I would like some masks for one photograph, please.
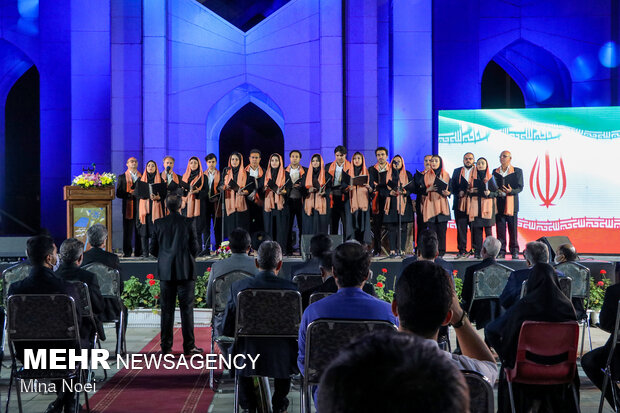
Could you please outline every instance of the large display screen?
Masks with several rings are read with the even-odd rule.
[[[620,107],[587,107],[583,108],[551,108],[439,111],[438,150],[450,175],[456,167],[462,166],[463,154],[473,152],[476,158],[485,157],[493,169],[499,167],[499,155],[504,149],[512,152],[512,165],[522,169],[525,187],[519,195],[519,243],[522,251],[526,242],[545,236],[565,235],[569,237],[579,253],[602,254],[620,253]],[[456,251],[456,234],[454,220],[449,224],[448,247],[450,251]]]

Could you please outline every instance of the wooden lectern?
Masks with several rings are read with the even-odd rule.
[[[112,201],[115,196],[115,186],[111,186],[96,188],[85,188],[78,186],[64,186],[63,190],[64,194],[64,198],[67,202],[67,238],[77,238],[86,244],[86,231],[93,225],[99,223],[105,225],[108,231],[106,250],[112,252]]]

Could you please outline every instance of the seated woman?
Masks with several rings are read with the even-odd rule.
[[[575,312],[571,302],[562,292],[553,268],[547,264],[535,264],[529,276],[527,286],[527,294],[500,317],[488,325],[485,330],[486,341],[498,354],[503,362],[498,387],[498,413],[511,412],[510,402],[507,383],[503,367],[514,368],[520,331],[524,321],[536,321],[555,322],[572,321],[576,320]],[[577,412],[570,389],[565,385],[538,386],[513,383],[513,389],[516,411],[553,412]],[[575,373],[574,387],[579,385],[579,377]]]

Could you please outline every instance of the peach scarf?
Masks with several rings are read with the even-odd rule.
[[[237,191],[233,191],[229,189],[225,189],[225,199],[226,213],[228,216],[235,212],[242,212],[247,210],[247,206],[245,196],[237,194]],[[237,154],[240,160],[240,164],[236,181],[237,185],[241,188],[245,187],[247,179],[247,175],[243,165],[243,159],[241,155]],[[228,167],[224,182],[227,187],[229,183],[233,178],[233,173],[230,158],[233,155],[229,156]]]
[[[146,217],[150,212],[152,215],[152,220],[153,222],[159,218],[163,217],[163,213],[162,206],[160,201],[152,201],[152,212],[151,210],[150,199],[141,199],[139,203],[139,219],[141,224],[144,225],[146,224]],[[157,184],[161,183],[161,177],[157,168],[157,164],[153,161],[148,161],[147,163],[153,162],[156,167],[155,178],[153,183]],[[147,172],[145,167],[145,170],[141,177],[141,181],[148,183]]]
[[[320,215],[325,215],[327,211],[327,202],[325,197],[318,195],[318,192],[309,194],[304,201],[304,212],[309,216],[313,214],[313,210],[317,210]],[[319,156],[320,162],[318,181],[320,186],[325,185],[325,171],[323,158],[318,154],[316,154],[311,157]],[[311,161],[305,181],[305,187],[309,189],[313,187],[313,172],[312,161]]]
[[[484,219],[492,219],[494,200],[495,199],[483,197],[478,194],[474,193],[471,197],[469,205],[468,213],[470,222],[474,221],[475,218],[479,216]],[[469,187],[472,189],[475,177],[479,174],[477,169],[470,174]],[[491,174],[488,167],[485,172],[485,176],[483,180],[485,184],[491,179]],[[480,207],[481,211],[479,211],[478,201],[480,198]]]
[[[435,191],[432,192],[428,192],[424,199],[422,207],[423,221],[427,222],[432,218],[440,214],[445,215],[451,215],[447,198]],[[427,189],[433,186],[435,181],[436,175],[433,169],[424,172],[424,184]],[[446,182],[449,182],[450,176],[442,166],[440,174],[440,178]]]
[[[350,186],[349,196],[350,202],[350,210],[352,214],[358,210],[367,211],[369,206],[369,193],[367,188],[363,186]],[[360,153],[357,153],[353,156],[360,155],[362,158],[362,163],[361,168],[360,175],[364,175],[368,176],[368,172],[365,161],[365,157]],[[355,177],[355,170],[353,164],[349,162],[349,167],[346,172],[351,178]]]
[[[182,181],[190,185],[190,190],[201,190],[204,184],[204,181],[200,181],[200,185],[196,186],[196,185],[203,175],[202,166],[200,160],[196,157],[192,157],[188,162],[185,173],[183,174]],[[200,201],[199,197],[194,194],[189,194],[183,198],[183,207],[187,206],[187,218],[200,217]],[[199,172],[191,182],[188,182],[192,171],[190,165],[191,160],[196,160],[198,163],[198,170]]]
[[[372,201],[372,213],[376,215],[377,214],[379,214],[379,190],[376,190]],[[386,169],[387,173],[386,176],[386,181],[390,181],[387,177],[391,177],[391,167],[390,163],[387,163],[387,167]],[[375,164],[372,168],[375,168],[379,173],[380,171],[379,164]],[[376,186],[380,183],[379,182],[375,182],[375,186]]]
[[[134,196],[127,198],[126,202],[125,219],[134,219]],[[133,181],[130,170],[128,168],[124,174],[126,181],[126,192],[133,195],[134,189],[132,189]],[[137,171],[136,172],[139,180],[142,175]]]
[[[403,185],[403,187],[409,183],[404,161],[401,157],[397,155],[401,160],[402,166],[399,172],[398,179],[397,187],[391,189],[397,190],[399,186]],[[399,215],[404,215],[405,213],[407,202],[407,195],[401,195],[403,194],[399,195],[400,201],[397,206]],[[392,195],[386,199],[385,206],[384,210],[385,214],[389,214]],[[394,169],[393,163],[396,156],[392,160],[390,166],[390,172]]]
[[[506,195],[505,206],[504,211],[502,211],[502,214],[508,216],[514,216],[514,208],[515,204],[514,199],[514,195],[510,195],[508,194]],[[508,168],[508,175],[514,173],[514,168],[511,164]],[[499,167],[494,171],[497,173],[501,175],[501,167]]]
[[[458,203],[458,210],[462,212],[468,212],[470,199],[466,193],[463,197],[459,198]],[[472,181],[473,183],[472,177],[476,171],[476,167],[474,164],[470,173],[470,178],[467,182],[471,185]],[[461,167],[461,172],[459,178],[459,183],[461,179],[465,181],[465,167]],[[456,198],[459,194],[454,194]]]
[[[284,196],[280,194],[276,194],[268,187],[268,183],[272,178],[272,168],[269,166],[265,175],[264,184],[265,195],[264,208],[265,212],[269,212],[273,209],[282,210],[284,207]],[[272,154],[269,159],[276,155],[279,159],[280,165],[275,181],[275,183],[278,188],[282,188],[285,184],[285,174],[282,157],[278,154]]]

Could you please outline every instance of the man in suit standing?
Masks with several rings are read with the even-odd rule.
[[[482,262],[470,266],[466,268],[462,292],[462,306],[465,311],[468,311],[470,303],[473,297],[473,277],[475,272],[496,264],[496,258],[501,246],[500,241],[494,237],[490,236],[485,239],[481,250]],[[500,315],[500,307],[498,299],[486,299],[482,300],[477,300],[473,305],[469,313],[469,317],[472,323],[476,323],[476,328],[481,329]]]
[[[272,398],[272,406],[275,413],[286,412],[289,402],[286,396],[290,389],[290,375],[298,373],[294,362],[298,351],[295,339],[287,338],[272,338],[250,339],[242,338],[235,343],[235,353],[240,354],[261,354],[256,363],[256,370],[252,370],[249,366],[238,372],[239,377],[240,392],[239,396],[241,408],[251,412],[256,411],[257,403],[254,393],[253,379],[249,376],[254,374],[258,371],[262,375],[274,378],[274,392]],[[235,321],[238,293],[246,289],[263,289],[296,290],[295,284],[277,276],[282,266],[282,251],[280,245],[274,241],[264,241],[259,247],[256,259],[256,265],[258,272],[254,277],[238,281],[232,285],[228,303],[224,316],[224,334],[228,336],[234,336],[235,330]]]
[[[172,351],[175,302],[178,296],[181,318],[184,355],[201,354],[203,350],[195,346],[193,313],[195,294],[195,257],[199,251],[195,227],[191,218],[187,218],[180,215],[181,200],[179,196],[171,194],[166,198],[166,204],[170,214],[154,222],[154,231],[150,251],[152,255],[158,258],[158,276],[160,280],[161,324],[161,349],[163,354],[168,354]]]
[[[452,176],[451,183],[451,191],[455,196],[453,204],[453,209],[455,213],[455,219],[457,230],[457,241],[458,251],[457,258],[463,258],[467,253],[467,230],[469,223],[469,218],[466,203],[468,197],[467,188],[471,173],[474,169],[475,158],[473,153],[469,152],[463,155],[463,166],[455,169]]]
[[[90,325],[90,323],[82,323],[80,330],[80,337],[90,343],[91,342],[95,332],[99,332],[99,337],[105,341],[105,336],[100,317],[104,310],[104,302],[100,290],[98,281],[96,275],[90,272],[80,268],[83,258],[83,252],[84,244],[79,240],[75,238],[68,238],[61,245],[59,253],[60,259],[60,265],[55,274],[66,281],[87,283],[91,303],[91,307],[94,317],[95,325]]]
[[[135,234],[135,244],[134,257],[141,256],[142,252],[141,240],[136,223],[138,216],[138,212],[139,200],[134,197],[133,193],[135,189],[136,181],[142,176],[137,169],[138,163],[136,157],[130,157],[126,162],[127,170],[122,174],[118,175],[117,184],[116,197],[122,199],[123,233],[123,252],[125,257],[130,257],[132,252],[132,239]]]
[[[497,200],[496,226],[497,236],[501,243],[501,248],[499,258],[504,258],[506,253],[506,226],[510,237],[509,248],[513,259],[518,259],[519,251],[517,227],[518,221],[519,200],[517,195],[524,189],[522,169],[511,166],[511,161],[512,157],[510,151],[503,151],[500,155],[500,166],[493,172],[496,182],[503,182],[503,179],[510,176],[514,177],[516,184],[514,187],[508,184],[501,185],[499,189]]]
[[[199,256],[211,255],[211,247],[213,243],[211,237],[211,229],[213,224],[215,239],[215,251],[222,242],[222,201],[218,195],[218,187],[221,180],[220,172],[217,169],[217,158],[215,154],[211,153],[205,157],[207,168],[204,172],[204,183],[202,191],[200,193],[201,206],[202,232],[198,237],[204,239],[204,247]]]

